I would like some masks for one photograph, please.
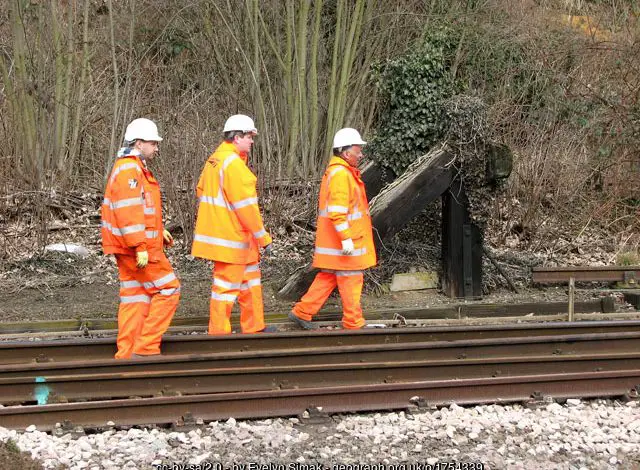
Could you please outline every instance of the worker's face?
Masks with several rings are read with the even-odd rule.
[[[137,140],[134,147],[140,152],[145,160],[152,160],[157,155],[159,147],[158,142],[154,141]]]
[[[238,149],[240,153],[248,154],[252,147],[254,141],[254,137],[252,133],[248,133],[243,136],[236,135],[234,138],[234,143]]]
[[[347,150],[343,152],[343,158],[348,162],[350,166],[357,168],[363,158],[362,147],[358,145],[353,145]]]

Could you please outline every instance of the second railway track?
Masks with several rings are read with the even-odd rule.
[[[615,321],[593,321],[503,325],[497,326],[455,326],[367,329],[356,331],[334,330],[310,331],[293,331],[265,334],[217,336],[201,335],[176,335],[163,337],[163,354],[174,355],[256,351],[306,347],[330,347],[352,345],[396,344],[413,342],[511,338],[606,333],[640,332],[640,320],[619,320]],[[30,362],[68,361],[80,358],[84,360],[105,359],[113,357],[116,349],[115,338],[99,338],[95,339],[73,339],[38,341],[0,341],[0,364],[12,364]]]

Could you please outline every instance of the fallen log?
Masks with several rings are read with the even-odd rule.
[[[398,232],[426,207],[430,203],[447,190],[453,178],[453,170],[448,166],[452,159],[451,155],[446,147],[442,147],[419,158],[396,180],[382,189],[370,202],[370,210],[374,231],[374,238],[376,245]],[[296,300],[304,293],[313,280],[317,271],[310,263],[292,273],[278,293],[279,298],[291,300]],[[368,197],[372,196],[367,188]]]

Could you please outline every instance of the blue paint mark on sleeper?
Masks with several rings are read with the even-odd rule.
[[[34,388],[34,397],[37,401],[39,405],[44,405],[48,403],[48,399],[50,392],[48,385],[36,385]],[[41,384],[46,383],[46,378],[39,376],[35,378],[35,383]]]

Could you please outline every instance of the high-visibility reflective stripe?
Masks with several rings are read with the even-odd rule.
[[[349,229],[349,224],[346,222],[345,222],[335,225],[335,227],[336,231],[341,232]]]
[[[159,233],[159,231],[145,231],[145,234],[146,238],[154,238],[158,237]]]
[[[155,215],[156,211],[154,207],[145,207],[144,210],[144,214],[149,215]]]
[[[230,302],[235,302],[237,296],[232,294],[219,294],[215,292],[211,292],[211,298],[214,300]]]
[[[203,243],[220,246],[231,248],[241,249],[245,249],[249,248],[249,243],[240,242],[202,235],[196,234],[194,237],[194,241],[198,241]]]
[[[366,254],[366,248],[363,248],[354,250],[352,254],[348,255],[344,255],[341,249],[337,249],[329,248],[317,247],[319,248],[315,248],[315,253],[322,255],[337,256],[360,256]]]
[[[129,162],[131,163],[126,163],[119,166],[114,170],[111,176],[111,180],[113,181],[120,172],[130,169],[136,169],[138,173],[142,172],[138,163],[134,162]]]
[[[123,288],[127,288],[142,287],[142,284],[139,282],[134,280],[131,280],[127,281],[121,281],[120,283],[120,287]]]
[[[355,270],[354,271],[340,270],[336,270],[335,272],[336,276],[345,276],[343,277],[349,276],[353,276],[360,275],[364,272]]]
[[[145,288],[150,288],[154,287],[159,288],[170,282],[171,282],[176,279],[175,273],[172,272],[158,279],[148,282],[146,282],[143,284]]]
[[[180,287],[176,287],[178,288],[163,289],[159,291],[160,296],[161,295],[168,296],[180,293]]]
[[[223,196],[222,190],[220,188],[217,197],[207,196],[201,196],[199,200],[201,202],[228,209],[230,209],[230,207],[227,203]]]
[[[258,264],[255,264],[251,265],[247,265],[244,272],[246,273],[249,272],[256,272],[260,269]]]
[[[226,170],[229,165],[235,160],[240,158],[239,156],[234,154],[235,155],[232,155],[225,160],[222,168],[224,169],[222,170]]]
[[[252,197],[233,203],[231,203],[231,207],[235,210],[248,206],[256,204],[258,204],[258,198],[256,197]]]
[[[110,207],[110,199],[108,198],[104,198],[102,204]]]
[[[256,238],[260,238],[266,235],[267,235],[267,233],[265,229],[263,229],[257,232],[254,232],[253,235]]]
[[[214,278],[213,283],[214,286],[216,286],[227,289],[238,289],[241,287],[241,283],[232,283],[218,278]]]
[[[121,229],[113,227],[109,222],[103,221],[102,226],[113,233],[114,235],[118,236],[122,236],[128,234],[144,231],[145,227],[144,225],[140,224],[125,227]]]
[[[137,224],[135,225],[127,226],[120,229],[121,234],[123,235],[140,232],[145,230],[145,226],[142,224]],[[117,229],[113,228],[113,232]]]
[[[201,202],[202,202],[210,204],[215,205],[215,198],[214,198],[210,196],[204,196],[204,195],[199,198],[200,203]]]
[[[331,212],[340,213],[348,213],[348,207],[335,205],[331,206],[331,205],[327,207],[327,210],[330,214]]]
[[[132,296],[120,296],[120,299],[121,303],[150,303],[150,297],[146,295],[134,295]]]
[[[334,274],[337,276],[350,276],[359,275],[363,273],[363,271],[357,271],[337,270],[325,269],[321,269],[320,271],[325,273]]]
[[[110,205],[111,209],[115,210],[120,208],[134,206],[139,205],[143,205],[144,201],[141,197],[135,197],[137,198],[133,198],[123,199],[115,202],[111,202]]]
[[[240,290],[247,290],[253,287],[259,286],[261,285],[261,281],[258,277],[258,279],[253,279],[248,281],[240,286]]]
[[[346,219],[350,221],[357,220],[363,217],[361,212],[354,212],[356,213],[348,214]],[[329,217],[329,211],[325,210],[320,210],[318,215],[321,217]],[[337,211],[332,211],[335,212]]]

